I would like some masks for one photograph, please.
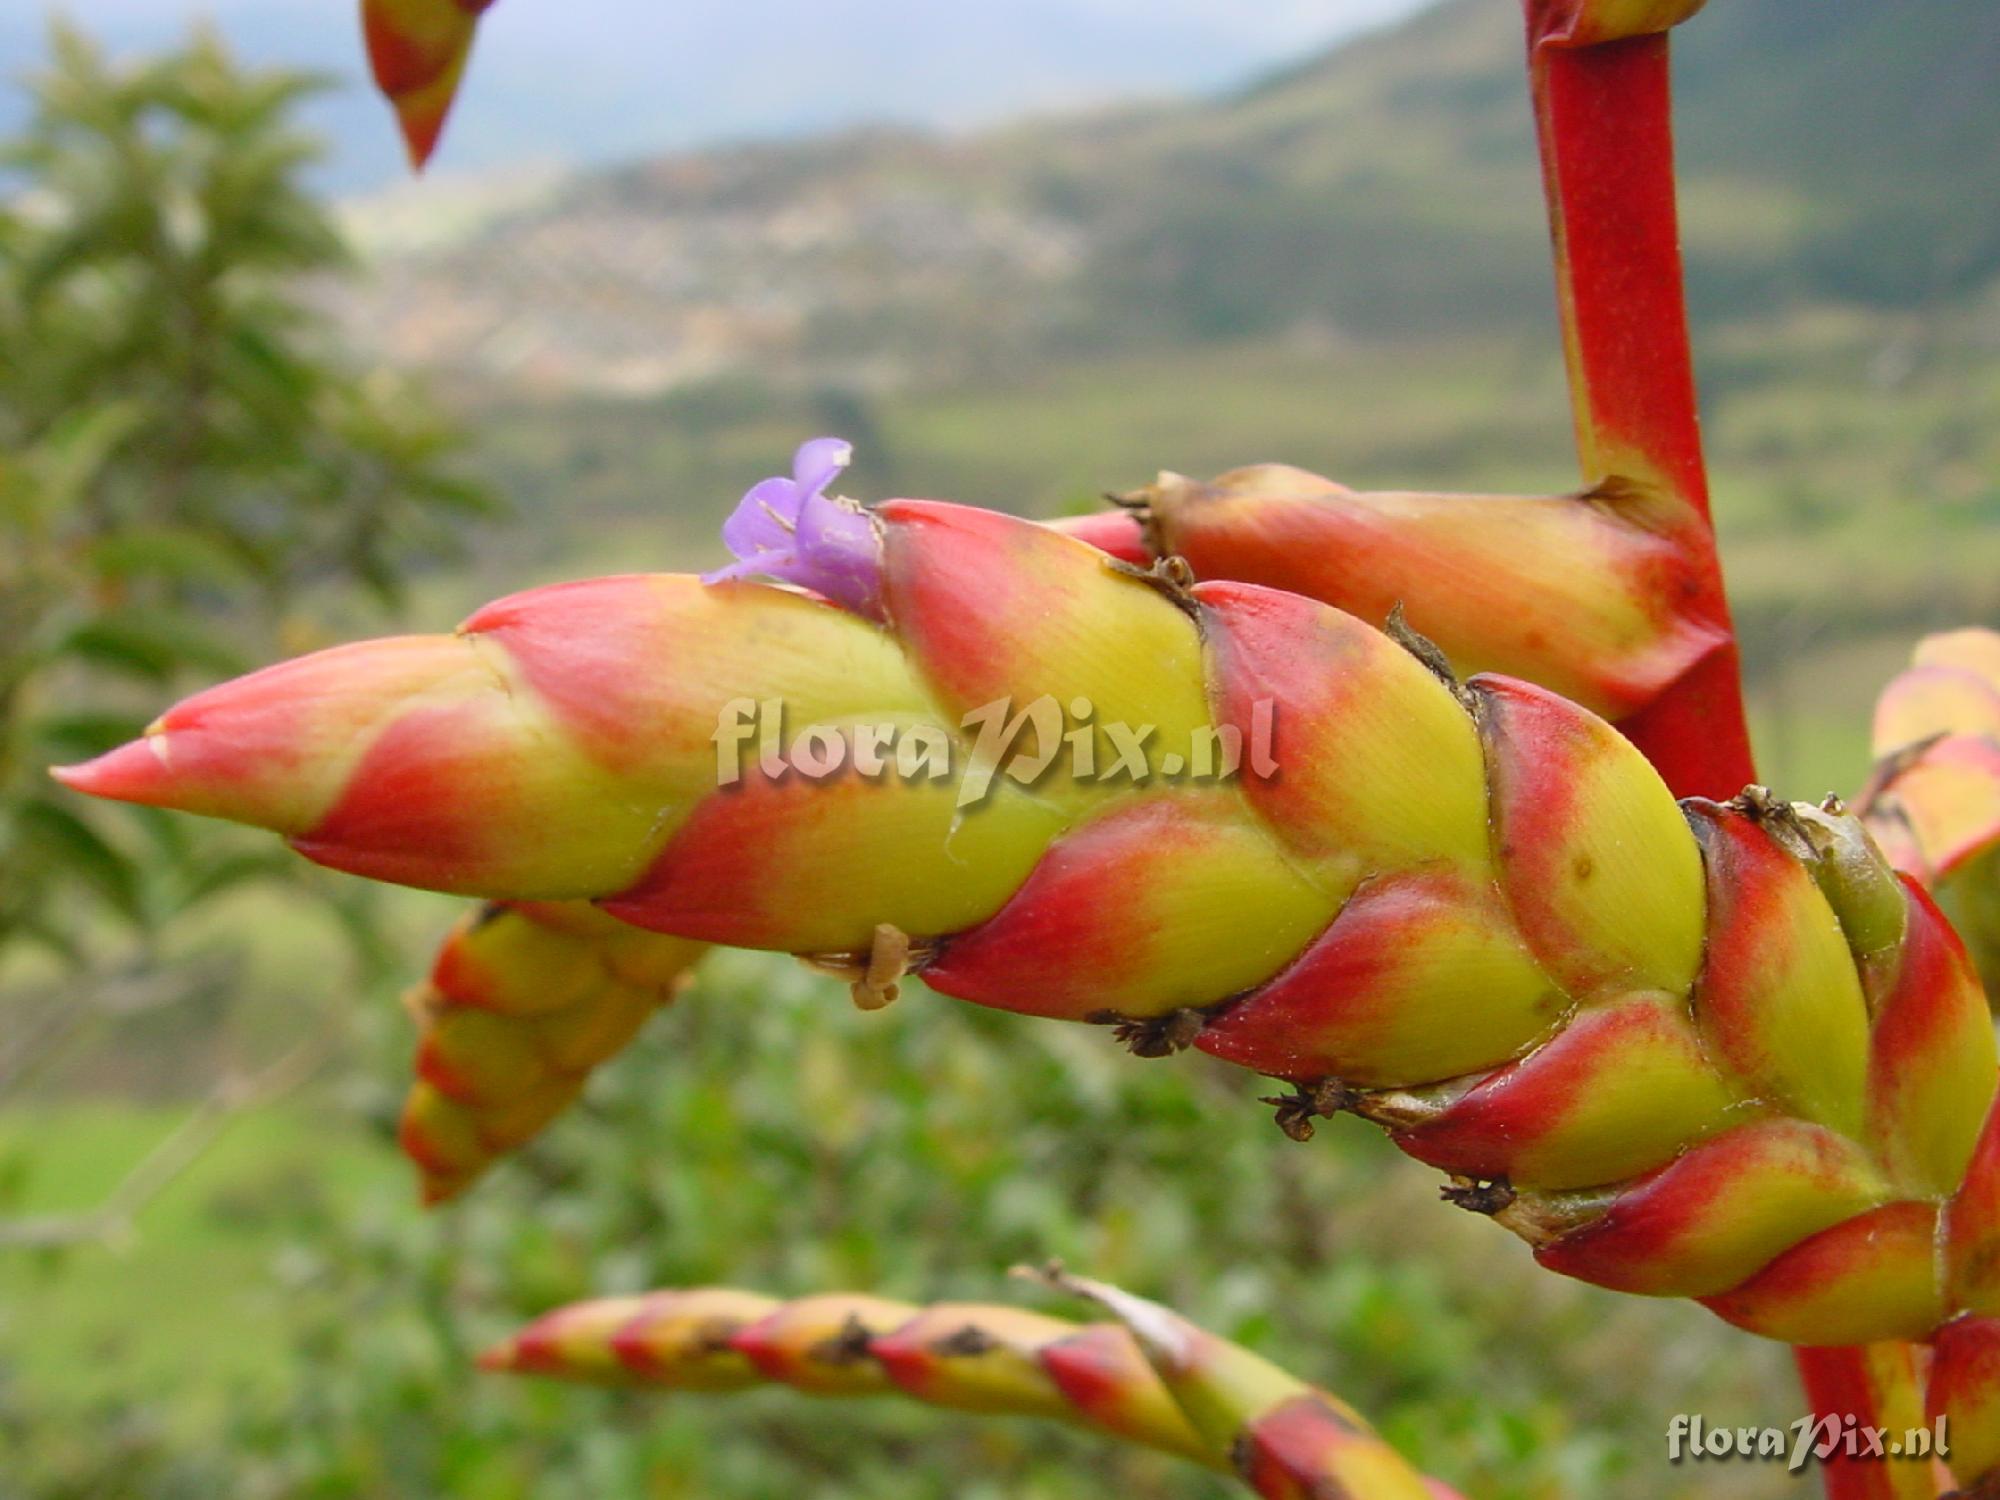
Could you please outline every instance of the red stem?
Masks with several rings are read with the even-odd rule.
[[[1723,642],[1638,716],[1620,725],[1660,769],[1678,796],[1730,797],[1755,778],[1735,644],[1712,527],[1685,303],[1675,188],[1668,42],[1664,34],[1577,48],[1551,44],[1541,6],[1529,0],[1532,80],[1555,245],[1559,294],[1575,407],[1578,446],[1587,487],[1621,479],[1623,490],[1646,497],[1648,519],[1681,538],[1695,567],[1691,606],[1719,628]]]
[[[1857,1423],[1898,1433],[1923,1425],[1926,1420],[1915,1348],[1906,1344],[1885,1344],[1856,1348],[1797,1348],[1795,1358],[1810,1408],[1818,1418],[1853,1416]],[[1831,1500],[1935,1500],[1950,1480],[1934,1465],[1858,1458],[1837,1450],[1823,1465],[1825,1489]]]
[[[1646,497],[1648,518],[1682,539],[1697,580],[1692,605],[1720,628],[1723,642],[1641,713],[1620,725],[1681,796],[1729,797],[1755,779],[1735,640],[1713,531],[1685,297],[1674,166],[1669,38],[1665,33],[1573,46],[1576,0],[1527,0],[1531,76],[1556,257],[1558,288],[1582,469],[1591,489],[1619,479],[1619,489]],[[1799,1349],[1796,1359],[1813,1412],[1879,1427],[1900,1426],[1919,1390],[1912,1352],[1905,1345],[1868,1349]],[[1930,1478],[1909,1465],[1834,1461],[1824,1469],[1829,1500],[1903,1500],[1938,1493]]]

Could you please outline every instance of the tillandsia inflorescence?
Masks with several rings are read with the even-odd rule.
[[[672,1391],[729,1392],[776,1383],[819,1397],[903,1396],[953,1411],[1046,1418],[1232,1472],[1267,1500],[1307,1500],[1324,1495],[1380,1500],[1458,1500],[1452,1490],[1415,1472],[1349,1405],[1154,1303],[1053,1269],[1040,1275],[1107,1308],[1119,1322],[1083,1324],[1007,1306],[953,1303],[921,1307],[858,1294],[823,1294],[787,1302],[724,1288],[677,1290],[577,1304],[547,1315],[481,1358],[487,1368],[553,1378]]]
[[[1452,681],[1434,650],[1290,593],[1140,571],[1046,527],[936,502],[896,500],[862,516],[874,570],[857,591],[853,542],[782,558],[790,577],[815,583],[818,560],[850,608],[796,588],[662,576],[614,578],[535,591],[481,610],[456,636],[388,640],[317,654],[200,695],[168,713],[146,739],[61,775],[78,790],[258,823],[335,869],[492,899],[582,901],[651,931],[864,967],[887,946],[943,993],[1029,1014],[1113,1024],[1145,1054],[1192,1046],[1295,1083],[1285,1123],[1352,1109],[1455,1178],[1454,1197],[1515,1229],[1551,1268],[1625,1291],[1696,1297],[1739,1326],[1796,1343],[1926,1337],[1956,1314],[1999,1311],[2000,1140],[1975,1157],[1997,1080],[1984,996],[1955,938],[1920,890],[1897,880],[1852,817],[1761,795],[1677,806],[1653,767],[1605,722],[1546,690],[1499,676]],[[783,717],[784,737],[746,755],[745,705]],[[1266,733],[1270,758],[1203,777]],[[1021,737],[982,747],[980,729],[1018,715]]]
[[[1265,465],[1227,473],[1208,485],[1168,475],[1131,499],[1128,510],[1057,526],[1120,558],[1148,568],[1167,556],[1183,557],[1203,578],[1251,582],[1284,589],[1378,620],[1401,606],[1413,627],[1439,643],[1457,672],[1502,671],[1540,683],[1613,720],[1641,711],[1729,637],[1726,618],[1715,616],[1674,525],[1701,526],[1698,516],[1652,516],[1658,502],[1643,495],[1530,498],[1355,492],[1286,465]],[[825,438],[802,447],[793,475],[762,481],[732,517],[727,537],[742,557],[710,581],[765,571],[779,578],[811,578],[864,614],[874,608],[873,525],[860,510],[825,493],[852,456],[845,443]],[[551,954],[538,954],[529,987],[555,985]],[[588,972],[595,953],[578,943],[577,960]]]
[[[582,903],[489,904],[462,921],[445,941],[427,981],[411,991],[406,1001],[421,1028],[416,1081],[405,1106],[400,1132],[403,1148],[421,1170],[425,1200],[434,1204],[456,1196],[500,1157],[526,1143],[580,1094],[592,1070],[622,1049],[655,1011],[671,1002],[707,945],[637,930]]]
[[[1205,484],[1169,474],[1123,500],[1123,510],[1056,524],[1125,562],[1150,569],[1166,557],[1182,557],[1200,577],[1282,588],[1377,621],[1401,608],[1411,626],[1439,644],[1457,672],[1499,671],[1535,682],[1614,720],[1640,713],[1733,637],[1710,579],[1696,563],[1707,522],[1671,497],[1639,492],[1537,498],[1357,492],[1296,468],[1272,464],[1236,470]],[[826,493],[853,456],[848,444],[828,437],[802,446],[792,476],[767,478],[746,495],[724,533],[740,560],[708,576],[710,582],[758,574],[812,581],[862,614],[876,609],[873,525],[859,508]],[[545,968],[535,983],[554,982]]]

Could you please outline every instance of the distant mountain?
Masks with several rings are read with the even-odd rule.
[[[1073,351],[1160,348],[1260,335],[1378,338],[1547,326],[1548,270],[1515,8],[1504,0],[1456,0],[1224,98],[1063,117],[951,140],[890,131],[675,157],[582,178],[463,217],[453,243],[389,257],[354,316],[399,355],[506,376],[641,391],[740,370],[860,384],[1003,368]],[[1804,302],[1930,308],[2000,279],[2000,10],[1989,1],[1723,0],[1684,30],[1679,50],[1690,267],[1701,317],[1735,318]],[[406,204],[361,215],[364,230],[386,243],[431,211]]]
[[[1414,8],[1421,0],[1274,0],[1249,8],[1223,0],[1011,0],[1003,6],[949,6],[930,0],[736,0],[724,5],[668,0],[503,0],[484,23],[473,90],[448,139],[440,164],[446,171],[488,168],[529,158],[589,164],[735,137],[795,136],[867,121],[956,126],[1122,94],[1168,95],[1227,86],[1282,57]],[[362,83],[354,0],[5,0],[0,5],[0,71],[15,72],[40,54],[46,13],[61,10],[118,50],[157,48],[184,34],[192,15],[209,15],[245,57],[326,71],[340,88],[314,108],[314,122],[335,145],[324,179],[342,191],[381,185],[401,171],[393,134]],[[0,91],[0,129],[19,113],[20,101]]]

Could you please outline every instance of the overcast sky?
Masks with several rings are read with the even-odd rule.
[[[903,120],[957,126],[1060,105],[1130,95],[1220,88],[1353,32],[1417,9],[1423,0],[1016,0],[976,5],[933,0],[500,0],[486,21],[471,87],[439,165],[479,169],[524,159],[606,160],[721,138],[794,133],[867,120]],[[322,105],[317,120],[338,142],[330,180],[343,187],[367,186],[394,176],[398,159],[384,126],[360,97],[354,0],[0,0],[0,58],[10,79],[36,60],[44,15],[58,9],[120,48],[154,46],[175,37],[196,16],[209,15],[253,58],[314,66],[349,80],[347,95]]]

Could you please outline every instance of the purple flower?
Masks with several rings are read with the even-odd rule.
[[[881,540],[875,520],[859,504],[824,493],[852,460],[852,444],[837,438],[817,438],[801,445],[794,456],[792,476],[767,478],[750,489],[721,529],[723,539],[738,561],[702,576],[709,584],[761,574],[811,589],[855,612],[877,619],[881,613]]]

